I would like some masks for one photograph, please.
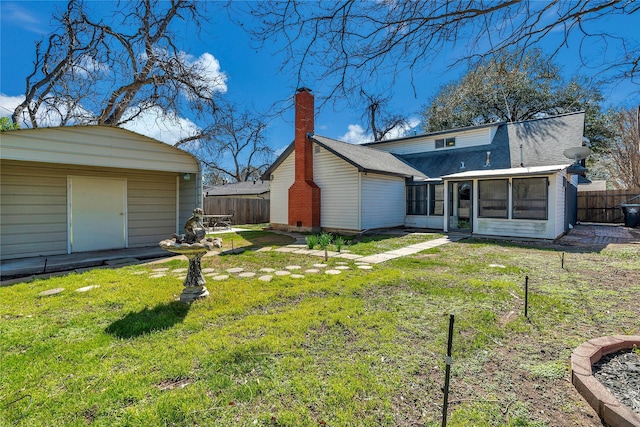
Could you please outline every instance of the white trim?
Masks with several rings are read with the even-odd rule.
[[[477,178],[502,177],[505,176],[533,175],[550,175],[561,171],[572,165],[567,164],[565,165],[543,166],[525,168],[525,167],[512,168],[508,169],[484,170],[480,170],[470,171],[448,175],[441,177],[444,180],[463,180]]]

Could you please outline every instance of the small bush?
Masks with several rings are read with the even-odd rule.
[[[322,232],[318,238],[318,243],[322,249],[325,249],[331,244],[332,238],[331,234]]]
[[[319,242],[319,236],[317,235],[308,235],[310,236],[306,236],[306,242],[308,249],[314,249],[317,244],[318,246]]]
[[[341,252],[341,249],[345,243],[345,241],[343,237],[341,236],[336,236],[334,240],[334,244],[336,247],[337,252]]]

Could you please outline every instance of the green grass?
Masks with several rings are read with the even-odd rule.
[[[95,270],[0,288],[0,425],[31,426],[187,426],[230,425],[301,426],[440,425],[448,315],[456,314],[448,426],[507,426],[596,425],[587,404],[569,383],[568,358],[574,347],[595,336],[640,333],[640,253],[624,247],[598,252],[566,252],[564,270],[559,266],[561,249],[545,246],[537,248],[494,242],[463,241],[380,264],[367,272],[353,267],[340,275],[307,274],[304,280],[275,276],[271,282],[233,276],[225,281],[208,280],[209,297],[186,306],[174,301],[183,288],[178,275],[169,271],[187,267],[183,261]],[[220,271],[239,266],[248,271],[297,264],[307,269],[321,258],[268,251],[247,251],[202,259],[204,266]],[[257,230],[223,235],[225,250],[232,246],[247,249],[291,243],[286,237]],[[349,246],[353,252],[385,251],[431,237],[386,237]],[[530,276],[529,319],[523,318],[524,275]],[[38,293],[60,286],[66,291],[44,298]],[[153,269],[170,268],[166,277],[150,278]],[[99,286],[83,294],[74,291],[89,284]]]

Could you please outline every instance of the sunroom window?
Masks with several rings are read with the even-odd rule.
[[[430,184],[429,187],[430,191],[429,208],[429,215],[438,216],[444,215],[444,184]]]
[[[407,215],[426,215],[427,193],[427,185],[411,185],[407,187],[406,193],[407,195],[407,202],[406,211]]]
[[[538,219],[543,220],[548,218],[548,177],[537,177],[535,178],[514,178],[512,181],[512,189],[513,207],[512,218],[517,219]]]
[[[507,218],[508,210],[507,206],[508,202],[508,180],[504,179],[497,179],[493,180],[482,180],[478,182],[479,194],[479,217],[496,218]]]

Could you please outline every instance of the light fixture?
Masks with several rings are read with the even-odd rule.
[[[189,173],[185,173],[183,176],[184,180],[186,180],[186,181],[190,180],[191,177]]]

